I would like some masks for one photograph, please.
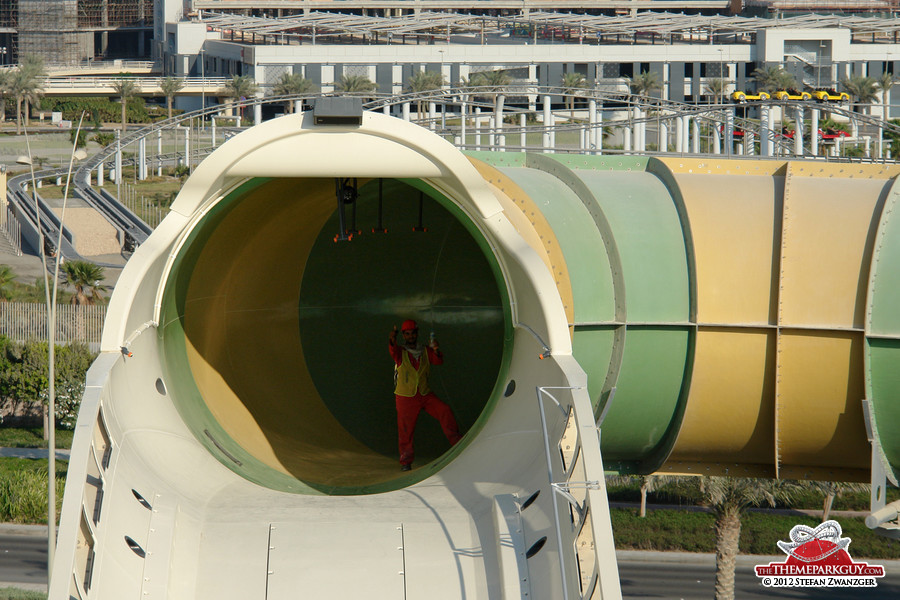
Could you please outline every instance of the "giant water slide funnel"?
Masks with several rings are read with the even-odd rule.
[[[868,479],[872,455],[892,478],[900,459],[892,362],[900,345],[896,269],[900,248],[893,220],[895,167],[752,161],[461,152],[426,129],[382,115],[363,112],[361,123],[316,124],[311,113],[274,119],[234,137],[205,160],[186,183],[167,218],[127,264],[110,305],[100,356],[91,370],[73,447],[50,593],[51,598],[282,599],[302,597],[433,598],[621,598],[604,485],[604,467],[624,473],[657,472],[825,479]],[[407,318],[418,320],[421,338],[433,331],[447,358],[431,373],[434,391],[450,405],[465,436],[452,448],[431,416],[420,415],[413,471],[399,470],[389,333]]]

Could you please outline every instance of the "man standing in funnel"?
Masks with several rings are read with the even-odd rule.
[[[432,338],[428,346],[420,345],[418,341],[418,326],[414,320],[405,320],[401,327],[403,339],[398,345],[396,325],[394,326],[389,339],[389,350],[396,366],[396,379],[395,394],[398,424],[401,471],[409,471],[414,458],[413,438],[419,413],[422,409],[438,420],[446,437],[453,446],[461,439],[456,421],[449,406],[438,398],[431,390],[428,383],[431,365],[442,365],[443,355],[436,340]]]

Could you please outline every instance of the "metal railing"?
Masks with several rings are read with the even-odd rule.
[[[72,91],[76,93],[115,93],[114,85],[122,80],[119,76],[110,75],[89,77],[81,76],[56,76],[42,79],[40,85],[45,94],[58,94],[64,91]],[[200,93],[205,90],[209,94],[224,91],[226,83],[232,78],[218,77],[185,77],[181,78],[185,87],[178,91],[179,95],[195,92]],[[134,80],[137,85],[137,94],[151,93],[162,94],[160,86],[164,77],[141,77]]]
[[[94,351],[98,350],[107,307],[103,305],[83,305],[61,304],[57,306],[56,341],[62,344],[75,342],[87,344]],[[15,341],[24,342],[33,339],[46,340],[49,336],[47,306],[42,303],[0,302],[0,333]]]
[[[15,255],[22,256],[21,243],[21,226],[16,216],[14,211],[6,201],[3,209],[0,213],[0,232],[9,244]]]

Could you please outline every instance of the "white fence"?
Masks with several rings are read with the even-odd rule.
[[[79,306],[61,303],[57,308],[56,339],[59,344],[78,342],[86,343],[94,352],[99,349],[101,334],[106,312],[106,305],[89,305]],[[37,303],[24,303],[0,302],[0,333],[16,341],[22,342],[32,339],[47,340],[49,336],[47,308],[45,304]]]

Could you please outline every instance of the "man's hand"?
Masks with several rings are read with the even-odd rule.
[[[438,351],[439,349],[439,344],[436,339],[432,337],[430,340],[429,345],[433,350]]]
[[[396,345],[397,335],[398,330],[396,326],[397,325],[394,325],[390,334],[389,339],[389,340],[392,345]]]

